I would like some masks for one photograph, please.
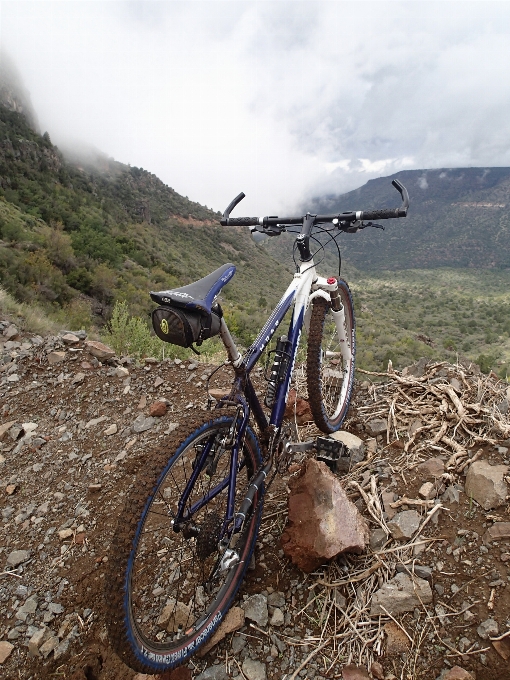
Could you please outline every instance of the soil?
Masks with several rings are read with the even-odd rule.
[[[83,342],[67,346],[61,337],[38,339],[23,333],[0,353],[0,426],[9,422],[25,427],[13,438],[15,426],[0,438],[0,488],[3,522],[0,526],[0,639],[15,646],[0,668],[1,677],[22,679],[71,678],[75,680],[131,679],[136,675],[110,650],[105,623],[105,596],[103,586],[112,537],[117,523],[126,518],[125,495],[137,481],[134,470],[151,464],[151,459],[189,418],[207,410],[206,379],[214,367],[199,363],[192,357],[183,363],[149,361],[139,366],[128,359],[114,359],[104,363],[90,356]],[[487,512],[460,492],[458,502],[447,503],[436,524],[429,522],[423,538],[432,539],[414,561],[432,567],[433,606],[450,615],[437,620],[436,629],[416,653],[412,673],[409,669],[410,651],[390,654],[384,645],[377,656],[374,651],[354,659],[347,645],[330,668],[323,653],[316,653],[298,674],[303,678],[342,678],[342,667],[350,662],[369,667],[375,657],[382,665],[386,678],[433,680],[452,665],[463,666],[478,680],[510,680],[509,664],[488,639],[482,641],[476,628],[490,617],[498,623],[499,636],[510,630],[510,540],[484,543],[483,536],[494,521],[510,521],[508,504]],[[288,472],[278,477],[267,493],[265,512],[252,566],[238,596],[239,603],[251,594],[281,592],[285,595],[284,627],[245,625],[237,635],[231,634],[203,658],[195,657],[189,665],[189,677],[197,677],[205,668],[223,665],[228,676],[242,678],[241,663],[248,656],[264,663],[268,679],[290,677],[315,648],[322,628],[309,609],[302,611],[316,582],[324,578],[326,570],[304,575],[284,555],[278,539],[285,525]],[[391,463],[403,453],[379,440],[372,470],[381,486],[387,485],[399,497],[418,498],[418,490],[425,480],[415,469],[397,475]],[[58,636],[58,646],[45,658],[29,655],[28,639],[45,624]],[[358,383],[346,429],[367,440],[363,417],[357,415],[357,408],[367,400],[367,390]],[[133,433],[133,423],[141,413],[148,418],[150,405],[159,398],[168,400],[168,413],[155,419],[149,430]],[[417,611],[398,617],[399,623],[413,639],[418,637],[424,621]],[[509,464],[508,449],[501,445],[484,445],[483,458],[494,464]],[[211,380],[212,388],[227,388],[230,377],[228,368],[220,369]],[[7,557],[15,550],[30,551],[29,559],[16,566],[7,564]],[[24,603],[33,596],[37,596],[37,611],[16,617]],[[248,644],[234,655],[231,644],[241,634]],[[49,365],[48,352],[65,352],[61,361]],[[24,438],[30,423],[37,424],[32,437]],[[470,621],[460,611],[472,604]],[[262,391],[265,385],[259,373],[255,387]],[[354,567],[364,557],[353,557],[346,562]],[[119,365],[128,369],[129,375],[117,376]],[[343,595],[352,599],[354,588],[344,588]],[[358,507],[370,521],[366,508],[357,500]],[[0,332],[9,326],[6,319],[0,322]],[[360,485],[368,481],[360,474]]]

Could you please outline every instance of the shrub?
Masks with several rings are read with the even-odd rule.
[[[105,343],[111,346],[118,356],[127,355],[139,358],[150,356],[163,359],[164,349],[164,343],[152,334],[147,324],[141,318],[130,316],[127,303],[116,301],[111,319],[102,337]]]

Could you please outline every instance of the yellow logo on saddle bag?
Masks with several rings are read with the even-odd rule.
[[[166,319],[164,318],[163,318],[160,323],[160,327],[162,332],[166,335],[168,335],[169,329],[168,323]]]

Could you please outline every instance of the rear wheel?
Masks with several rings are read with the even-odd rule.
[[[355,324],[353,303],[351,293],[346,282],[338,279],[338,288],[344,315],[343,329],[347,347],[339,339],[336,325],[330,302],[320,296],[313,300],[307,351],[307,384],[310,407],[317,427],[324,433],[332,433],[339,429],[347,414],[354,381],[355,359]]]
[[[111,642],[116,652],[129,667],[142,672],[162,671],[182,664],[208,639],[224,617],[241,583],[255,546],[262,508],[262,491],[257,494],[236,544],[230,553],[220,546],[219,539],[227,506],[228,480],[231,457],[231,437],[232,415],[192,422],[185,429],[180,427],[166,451],[147,462],[129,494],[113,541],[106,582],[107,621]],[[261,452],[255,433],[248,426],[240,455],[235,496],[237,508],[243,499],[251,476],[261,463]],[[205,446],[210,452],[186,502],[184,514],[188,513],[188,521],[177,533],[172,526],[179,500]]]

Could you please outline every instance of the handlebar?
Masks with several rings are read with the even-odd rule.
[[[406,188],[395,178],[391,183],[399,192],[402,198],[402,204],[399,208],[346,212],[333,215],[308,215],[297,217],[280,217],[276,216],[258,217],[245,217],[229,218],[230,213],[233,209],[246,195],[242,192],[231,202],[225,211],[220,222],[223,226],[248,226],[263,227],[257,230],[270,235],[275,235],[283,230],[283,225],[303,225],[305,220],[309,221],[313,216],[312,224],[329,223],[338,224],[339,230],[348,227],[350,223],[366,220],[379,220],[406,217],[409,205],[409,196]]]

